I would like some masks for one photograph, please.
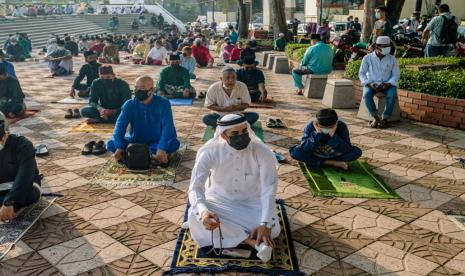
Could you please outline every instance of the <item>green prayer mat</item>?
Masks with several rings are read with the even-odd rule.
[[[331,167],[325,167],[317,169],[309,169],[304,163],[300,162],[299,165],[309,184],[312,193],[316,196],[347,197],[352,198],[370,198],[393,199],[400,198],[393,189],[390,188],[380,177],[375,174],[370,166],[365,162],[357,161],[349,162],[349,169],[346,171]]]
[[[255,133],[255,135],[263,141],[264,141],[263,135],[263,131],[262,126],[260,121],[256,121],[252,127]],[[211,126],[207,126],[204,133],[203,139],[205,142],[208,141],[214,137],[214,132],[212,127]]]

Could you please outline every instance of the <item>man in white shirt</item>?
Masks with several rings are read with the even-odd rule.
[[[363,95],[365,102],[367,108],[374,120],[369,123],[370,127],[374,128],[378,127],[383,128],[387,128],[387,120],[392,114],[397,96],[397,87],[400,76],[400,70],[396,58],[390,54],[391,48],[391,41],[389,37],[385,36],[381,36],[376,39],[375,51],[367,55],[363,58],[359,73],[359,78],[363,86]],[[386,105],[381,119],[380,117],[377,108],[373,100],[373,96],[378,93],[383,93],[386,97]]]
[[[237,81],[236,71],[231,67],[226,67],[221,70],[220,81],[216,82],[210,86],[206,94],[205,107],[215,112],[214,113],[208,114],[203,117],[203,122],[208,126],[216,128],[218,119],[228,113],[243,114],[250,125],[253,125],[259,118],[258,114],[254,112],[243,112],[247,109],[251,102],[250,94],[247,87],[244,83]]]
[[[150,50],[145,61],[142,61],[141,64],[150,65],[162,65],[164,60],[168,65],[167,56],[168,58],[168,52],[165,47],[162,46],[162,41],[158,40],[157,40],[154,47]]]
[[[278,177],[275,158],[271,150],[258,138],[254,134],[244,115],[228,114],[218,120],[218,125],[214,137],[199,150],[192,173],[189,191],[189,198],[190,206],[187,225],[183,223],[183,227],[189,227],[192,237],[200,247],[212,246],[214,248],[227,249],[221,253],[226,255],[233,254],[237,246],[242,243],[246,244],[257,250],[257,255],[263,262],[268,262],[271,258],[274,243],[273,239],[277,237],[281,231],[277,215],[275,201],[278,182]]]

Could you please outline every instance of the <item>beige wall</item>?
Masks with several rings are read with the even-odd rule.
[[[443,0],[442,2],[449,5],[453,14],[459,17],[463,20],[465,20],[465,1],[463,0]],[[412,12],[414,11],[415,7],[415,0],[406,0],[404,6],[403,10],[401,14],[401,19],[405,18],[409,18]],[[425,2],[427,1],[423,0],[422,14],[426,13],[426,8]]]

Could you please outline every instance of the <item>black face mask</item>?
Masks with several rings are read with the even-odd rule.
[[[144,101],[149,97],[148,93],[149,95],[149,90],[136,90],[135,93],[135,97],[140,101]]]
[[[246,148],[249,144],[251,140],[248,133],[244,133],[246,134],[235,135],[230,137],[230,141],[229,145],[235,149],[238,150],[242,150]]]
[[[92,61],[87,62],[92,65],[96,65],[97,63],[97,61],[96,60],[92,60]]]

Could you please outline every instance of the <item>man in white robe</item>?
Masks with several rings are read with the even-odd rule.
[[[267,263],[271,258],[274,243],[273,239],[279,235],[281,229],[278,220],[275,201],[278,179],[276,160],[273,153],[261,140],[256,137],[246,119],[243,115],[228,114],[219,119],[214,138],[205,144],[198,152],[192,174],[189,191],[189,201],[191,205],[188,218],[188,224],[192,237],[200,247],[211,246],[215,249],[221,246],[232,251],[240,244],[244,243],[256,249],[258,258]],[[220,235],[222,239],[220,244]]]

